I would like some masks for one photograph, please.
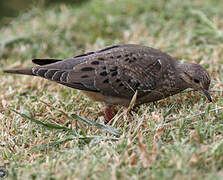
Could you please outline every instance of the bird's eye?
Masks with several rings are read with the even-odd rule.
[[[199,80],[195,78],[194,81],[196,83],[200,83],[200,81]]]

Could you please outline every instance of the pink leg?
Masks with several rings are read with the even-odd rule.
[[[105,116],[105,123],[107,124],[113,117],[113,115],[112,106],[108,105],[107,105],[104,110]]]

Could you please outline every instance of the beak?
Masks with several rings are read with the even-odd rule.
[[[210,94],[207,90],[203,89],[201,89],[201,90],[210,102],[212,102],[212,98]]]

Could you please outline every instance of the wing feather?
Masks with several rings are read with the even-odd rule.
[[[161,59],[163,56],[161,52],[148,47],[133,45],[121,45],[119,46],[112,46],[96,52],[92,52],[61,61],[56,61],[53,63],[49,63],[32,69],[33,74],[52,80],[69,87],[87,91],[99,92],[106,96],[110,96],[128,98],[132,97],[138,89],[138,95],[142,96],[146,90],[148,91],[156,88],[156,83],[159,78],[159,74],[162,69]]]

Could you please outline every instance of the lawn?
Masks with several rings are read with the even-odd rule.
[[[62,4],[46,7],[32,7],[9,24],[1,27],[0,32],[0,153],[0,166],[4,166],[8,171],[10,179],[154,179],[223,179],[223,44],[223,3],[219,0],[149,0],[90,0],[80,4]],[[97,50],[106,46],[125,43],[131,43],[144,45],[159,49],[169,54],[182,62],[196,62],[206,68],[212,77],[211,92],[214,102],[210,104],[204,95],[198,92],[187,90],[181,93],[158,102],[141,105],[133,115],[127,114],[125,108],[117,106],[117,113],[113,122],[105,126],[103,114],[103,104],[91,100],[80,92],[40,78],[26,76],[5,74],[1,71],[5,69],[32,66],[31,59],[48,57],[66,58],[90,51]]]

